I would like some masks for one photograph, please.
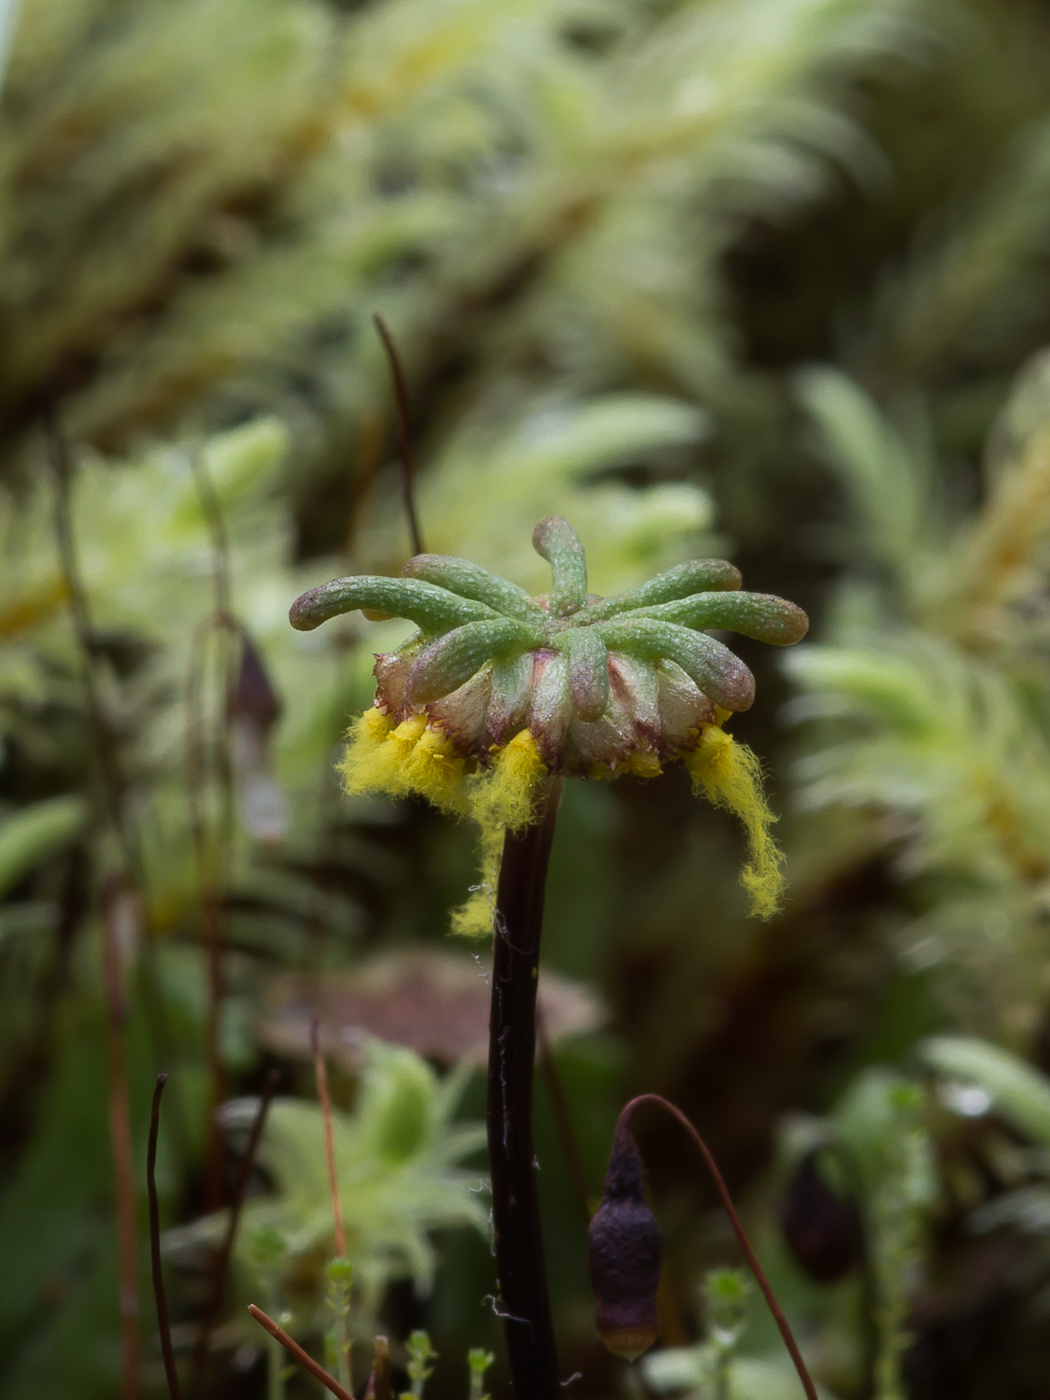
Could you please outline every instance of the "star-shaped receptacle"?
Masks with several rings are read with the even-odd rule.
[[[292,626],[309,631],[332,616],[359,608],[409,620],[421,630],[396,651],[377,658],[377,707],[400,722],[422,713],[449,738],[459,754],[484,765],[517,734],[529,730],[548,770],[572,776],[608,776],[619,771],[658,772],[661,760],[693,747],[703,727],[717,721],[717,711],[746,711],[754,698],[754,680],[744,663],[704,629],[730,630],[777,646],[796,642],[807,632],[807,616],[796,605],[773,596],[742,591],[739,571],[724,560],[701,560],[680,564],[626,593],[604,599],[589,594],[584,549],[568,522],[553,515],[537,524],[532,544],[551,567],[552,585],[549,595],[536,597],[485,568],[457,558],[422,553],[406,563],[401,577],[361,576],[338,579],[302,595],[291,608]]]

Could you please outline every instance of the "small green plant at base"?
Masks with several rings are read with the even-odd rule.
[[[713,1391],[715,1400],[728,1400],[730,1393],[730,1367],[746,1325],[745,1309],[751,1288],[749,1280],[742,1272],[727,1267],[709,1271],[703,1281],[701,1292],[710,1347],[713,1351],[714,1379]]]
[[[326,1275],[324,1263],[338,1261],[326,1167],[323,1116],[319,1105],[282,1097],[274,1099],[258,1149],[258,1160],[272,1187],[245,1202],[232,1256],[240,1293],[246,1303],[262,1293],[266,1308],[293,1306],[297,1335],[322,1335],[338,1322],[345,1303],[355,1335],[369,1335],[385,1288],[394,1278],[409,1277],[424,1289],[433,1277],[435,1256],[429,1233],[436,1228],[464,1225],[483,1231],[486,1217],[476,1190],[479,1172],[457,1165],[480,1147],[484,1133],[479,1124],[452,1121],[470,1070],[460,1069],[442,1077],[410,1050],[373,1040],[367,1046],[355,1111],[333,1110],[333,1131],[346,1238],[346,1261],[352,1272],[353,1292],[338,1268]],[[220,1239],[226,1218],[220,1212],[168,1237],[175,1253]],[[254,1114],[253,1100],[233,1100],[224,1111],[223,1122],[231,1130],[245,1126]],[[260,1265],[258,1251],[248,1243],[271,1226],[283,1244]]]
[[[293,1321],[292,1315],[281,1305],[279,1291],[279,1272],[287,1253],[287,1241],[282,1231],[272,1225],[262,1225],[250,1231],[247,1237],[246,1254],[264,1282],[267,1308],[283,1328],[287,1328]],[[285,1355],[279,1342],[270,1336],[267,1340],[267,1400],[283,1400],[286,1380],[294,1368],[286,1365]]]
[[[900,1362],[912,1339],[907,1323],[915,1273],[922,1260],[924,1209],[929,1204],[929,1140],[921,1118],[926,1095],[915,1083],[903,1082],[891,1088],[889,1099],[895,1128],[888,1138],[886,1173],[870,1205],[876,1299],[878,1343],[875,1378],[877,1400],[902,1400],[905,1394]]]
[[[684,1389],[697,1400],[729,1400],[739,1390],[738,1348],[746,1327],[746,1309],[752,1286],[748,1277],[739,1270],[724,1267],[709,1271],[704,1277],[699,1292],[706,1333],[704,1340],[692,1347],[671,1348],[648,1357],[643,1364],[643,1372],[647,1383],[659,1392]]]
[[[345,1388],[350,1389],[350,1343],[348,1329],[353,1272],[349,1260],[338,1256],[329,1261],[325,1269],[326,1291],[326,1301],[333,1317],[332,1325],[325,1334],[325,1360],[327,1368],[333,1373]]]
[[[483,1394],[485,1374],[494,1361],[494,1354],[480,1348],[472,1348],[468,1354],[468,1363],[470,1374],[470,1384],[468,1400],[489,1400],[488,1394]]]
[[[402,1393],[400,1400],[422,1400],[426,1380],[432,1375],[434,1367],[428,1364],[439,1356],[433,1348],[428,1332],[421,1330],[416,1330],[411,1333],[406,1345],[409,1357],[407,1370],[411,1385],[410,1391]]]

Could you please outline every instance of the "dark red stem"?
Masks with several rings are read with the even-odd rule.
[[[167,1078],[166,1073],[157,1076],[152,1102],[147,1152],[147,1187],[148,1193],[152,1278],[162,1354],[169,1393],[171,1400],[180,1400],[180,1390],[171,1337],[167,1310],[162,1268],[158,1199],[155,1176],[159,1121],[160,1101]]]
[[[540,1228],[532,1134],[532,1104],[536,1038],[536,1000],[545,885],[561,785],[554,782],[539,801],[536,823],[505,838],[498,888],[495,927],[488,1074],[487,1128],[492,1190],[494,1236],[500,1312],[504,1325],[511,1375],[517,1400],[560,1400],[559,1368],[552,1324]]]
[[[252,1317],[273,1337],[338,1400],[354,1400],[353,1395],[325,1370],[269,1316],[254,1304],[248,1304],[248,1310]]]
[[[191,820],[197,863],[199,916],[207,950],[208,998],[205,1037],[210,1089],[206,1147],[205,1208],[214,1211],[221,1202],[224,1167],[224,1142],[216,1114],[225,1097],[225,1075],[219,1041],[224,989],[222,950],[225,902],[224,888],[231,876],[234,816],[232,747],[229,706],[234,648],[241,636],[233,617],[229,539],[222,506],[203,458],[198,453],[190,459],[199,499],[211,539],[213,612],[198,632],[191,663],[187,702]],[[211,635],[217,639],[221,708],[212,749],[221,803],[215,842],[209,843],[202,814],[205,767],[202,701],[204,650]],[[200,744],[201,753],[194,753],[193,744]]]
[[[126,1027],[129,1011],[117,924],[119,901],[128,897],[115,882],[103,891],[101,924],[103,976],[107,1017],[106,1034],[110,1136],[115,1178],[121,1350],[121,1400],[138,1400],[140,1373],[137,1261],[136,1193],[127,1060]]]
[[[700,1134],[685,1114],[672,1103],[659,1094],[647,1093],[631,1099],[621,1112],[617,1125],[617,1132],[626,1125],[634,1110],[645,1103],[657,1104],[674,1117],[690,1136],[701,1155],[718,1192],[736,1238],[774,1319],[797,1372],[808,1400],[818,1400],[817,1392],[789,1325],[766,1275],[748,1239],[714,1158]]]
[[[414,483],[415,473],[411,442],[409,408],[407,384],[397,347],[389,328],[381,316],[374,313],[373,322],[382,341],[388,359],[397,402],[401,473],[404,506],[414,555],[423,554],[424,548],[414,497]]]

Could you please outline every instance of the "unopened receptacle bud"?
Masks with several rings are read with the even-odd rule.
[[[588,1270],[597,1305],[597,1329],[609,1351],[632,1361],[650,1347],[658,1335],[656,1296],[660,1276],[661,1240],[656,1220],[644,1200],[642,1164],[635,1141],[628,1128],[622,1124],[617,1130],[604,1183],[601,1203],[591,1222],[588,1233]]]

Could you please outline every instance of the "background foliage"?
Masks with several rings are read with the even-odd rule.
[[[724,552],[756,587],[799,600],[815,619],[810,643],[780,661],[744,644],[760,699],[736,727],[766,762],[792,881],[783,914],[766,928],[747,921],[729,823],[690,801],[684,776],[571,788],[564,804],[548,903],[547,966],[602,993],[606,1022],[559,1044],[558,1067],[593,1192],[618,1104],[643,1088],[670,1093],[698,1121],[741,1199],[819,1380],[834,1396],[1035,1397],[1045,1391],[1050,1147],[1050,904],[1050,359],[1050,12],[1036,0],[24,0],[14,26],[0,109],[0,1170],[0,1398],[117,1393],[117,1272],[106,1037],[116,1004],[101,952],[118,944],[137,1164],[155,1072],[173,1074],[160,1163],[184,1346],[191,1346],[215,1184],[207,1166],[209,1082],[221,1061],[225,1095],[256,1093],[274,1063],[283,1083],[216,1363],[227,1395],[263,1395],[267,1363],[233,1303],[254,1289],[314,1337],[326,1249],[317,1110],[301,1037],[273,1031],[287,973],[331,986],[381,953],[438,944],[472,874],[469,836],[425,809],[342,798],[331,772],[342,729],[369,696],[371,657],[398,634],[353,620],[303,637],[285,624],[294,594],[339,572],[397,569],[410,551],[392,466],[396,420],[373,312],[389,320],[409,371],[425,543],[541,587],[528,539],[536,518],[559,511],[581,531],[598,592],[618,590],[678,558]],[[429,1328],[442,1358],[427,1395],[465,1395],[467,1345],[499,1346],[472,1128],[483,1098],[478,1074],[445,1080],[404,1051],[338,1059],[345,1153],[385,1197],[361,1237],[355,1327]],[[708,1268],[737,1262],[726,1231],[674,1130],[646,1125],[642,1140],[667,1241],[661,1350],[631,1379],[595,1348],[582,1262],[583,1220],[544,1097],[536,1105],[547,1245],[563,1360],[582,1397],[654,1391],[777,1396],[792,1384],[752,1296],[722,1329]],[[208,944],[222,946],[223,1016],[209,1022]],[[144,1292],[144,1394],[163,1385]],[[837,1275],[800,1241],[799,1220],[846,1263]],[[69,446],[70,473],[56,469],[55,424]],[[73,551],[59,549],[65,501]]]

